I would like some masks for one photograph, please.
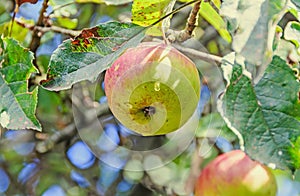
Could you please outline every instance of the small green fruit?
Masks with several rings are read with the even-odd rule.
[[[276,181],[274,176],[271,172],[269,168],[257,162],[250,159],[243,151],[239,150],[236,150],[223,154],[219,156],[206,166],[202,171],[195,186],[195,196],[276,196],[277,186]]]
[[[174,48],[168,45],[149,42],[141,44],[135,48],[128,49],[124,54],[119,57],[107,71],[105,75],[105,90],[110,108],[115,117],[124,125],[130,129],[145,136],[165,134],[176,130],[186,123],[196,110],[200,95],[200,81],[198,72],[195,65],[191,60]]]

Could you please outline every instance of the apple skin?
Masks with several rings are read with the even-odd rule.
[[[266,166],[254,161],[247,156],[243,151],[239,150],[234,150],[220,155],[206,166],[202,171],[199,177],[195,186],[195,196],[276,196],[277,188],[276,180],[272,172]]]
[[[187,122],[190,117],[195,113],[200,96],[200,78],[196,66],[191,60],[174,48],[168,45],[154,42],[143,42],[135,48],[131,48],[125,51],[113,64],[105,73],[105,91],[110,109],[116,118],[126,127],[144,136],[160,135],[175,131]]]

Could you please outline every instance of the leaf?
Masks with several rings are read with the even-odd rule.
[[[28,128],[36,130],[41,131],[41,126],[35,116],[35,112],[37,104],[37,98],[38,88],[36,88],[31,92],[28,91],[28,79],[32,73],[38,73],[32,63],[33,55],[28,49],[24,48],[18,44],[18,42],[13,39],[9,38],[0,38],[0,92],[1,96],[0,103],[0,117],[1,115],[0,124],[4,127],[10,129],[26,129]]]
[[[277,167],[281,169],[289,169],[293,170],[300,167],[300,156],[294,156],[295,154],[299,155],[300,149],[299,141],[300,131],[300,103],[298,99],[298,95],[300,88],[300,84],[296,80],[294,73],[286,63],[279,56],[274,56],[272,61],[269,65],[260,81],[253,87],[250,74],[245,69],[244,65],[238,63],[238,59],[234,60],[233,56],[229,56],[229,60],[223,62],[222,67],[227,84],[227,88],[218,103],[218,109],[230,129],[234,131],[239,138],[241,145],[252,158],[270,166]]]
[[[221,6],[220,14],[226,18],[228,22],[228,27],[229,31],[233,34],[233,41],[232,46],[235,51],[245,57],[247,61],[254,65],[262,65],[266,60],[272,51],[272,45],[276,27],[277,23],[282,16],[285,12],[287,0],[255,0],[251,1],[245,0],[224,0]],[[267,65],[259,67],[262,74]]]
[[[57,22],[61,28],[62,27],[69,29],[74,29],[76,28],[78,24],[78,20],[77,19],[73,19],[65,17],[57,17]]]
[[[151,25],[156,22],[162,17],[172,10],[174,5],[176,1],[174,0],[136,0],[133,2],[132,9],[132,22],[135,24],[146,27]],[[169,28],[169,22],[170,18],[168,18],[163,21],[160,22],[154,26],[147,30],[147,34],[157,36],[161,36],[165,30]]]
[[[226,27],[226,25],[222,18],[215,10],[210,4],[209,2],[202,2],[201,5],[199,12],[199,14],[213,26],[219,33],[221,37],[225,40],[230,43],[231,41],[231,36],[227,30]]]
[[[284,32],[284,38],[287,40],[289,40],[294,43],[297,48],[300,48],[300,23],[295,21],[290,21],[286,26]],[[299,52],[300,54],[300,49]]]
[[[14,24],[12,25],[12,21],[8,21],[0,25],[0,30],[1,34],[6,37],[9,36],[10,30],[11,32],[10,38],[11,37],[12,37],[20,42],[24,44],[27,42],[26,37],[28,38],[28,35],[30,31],[26,28],[23,27],[14,21]],[[32,20],[27,20],[20,18],[18,20],[29,25],[34,25],[34,21]],[[12,30],[11,27],[12,26],[13,26]]]
[[[143,31],[145,28],[129,23],[110,22],[111,23],[102,24],[92,28],[83,30],[80,35],[73,40],[67,40],[55,50],[51,57],[47,74],[47,79],[41,82],[44,88],[57,91],[71,88],[72,85],[83,80],[88,80],[92,82],[96,80],[99,74],[108,68],[120,54],[124,52],[127,48],[136,46],[144,37],[144,33]]]

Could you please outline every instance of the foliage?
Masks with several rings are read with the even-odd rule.
[[[35,117],[35,111],[37,104],[37,100],[38,88],[36,88],[30,92],[27,87],[29,78],[32,73],[36,73],[37,71],[32,63],[33,58],[33,54],[25,48],[21,47],[16,41],[10,38],[0,39],[1,51],[0,61],[1,59],[1,67],[0,71],[1,75],[0,80],[0,87],[2,96],[0,108],[1,112],[0,116],[1,116],[0,124],[4,127],[10,129],[22,129],[26,128],[30,129],[41,130],[41,127],[38,121]]]
[[[180,1],[172,0],[157,1],[141,0],[134,1],[128,0],[5,0],[0,2],[0,177],[0,194],[52,195],[55,191],[65,195],[130,195],[148,193],[167,195],[188,195],[193,191],[194,175],[199,173],[199,166],[203,167],[219,154],[236,148],[242,149],[252,158],[274,169],[279,183],[278,195],[285,193],[283,185],[287,180],[299,189],[300,148],[300,5],[298,0],[258,0],[254,1],[240,0],[214,0],[200,2],[200,9],[195,9],[200,1],[184,0]],[[179,135],[169,134],[160,136],[142,137],[127,129],[110,113],[105,96],[103,78],[106,70],[126,49],[134,47],[145,41],[156,41],[171,44],[190,58],[197,66],[202,82],[201,96],[198,106],[198,112],[202,118],[197,118],[198,128],[194,130],[179,130]],[[192,28],[192,36],[179,37],[187,33],[187,27]],[[285,192],[299,194],[299,190],[295,188]]]

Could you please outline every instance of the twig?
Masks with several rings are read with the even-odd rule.
[[[73,30],[67,29],[61,27],[55,26],[46,27],[40,26],[31,25],[24,23],[23,22],[19,20],[15,20],[16,23],[23,27],[28,29],[32,31],[37,31],[43,33],[49,32],[50,31],[67,35],[71,37],[75,37],[79,35],[80,33],[80,31]]]
[[[181,31],[178,31],[170,30],[167,37],[170,42],[174,42],[176,41],[181,42],[185,41],[190,38],[191,38],[193,32],[196,26],[196,22],[198,17],[198,13],[200,9],[200,7],[202,0],[198,0],[200,1],[196,1],[193,8],[190,13],[185,29]]]
[[[184,53],[188,54],[205,61],[210,62],[216,63],[220,64],[222,61],[222,57],[221,57],[207,53],[195,50],[196,49],[187,48],[182,46],[178,44],[174,44],[172,45],[180,51]]]
[[[190,36],[191,36],[196,26],[196,22],[199,10],[200,10],[200,6],[202,1],[200,1],[195,3],[193,8],[190,14],[188,21],[186,25],[185,32]]]
[[[68,35],[72,37],[75,37],[79,35],[80,33],[80,31],[71,30],[56,26],[47,27],[43,27],[37,26],[34,28],[41,32],[46,33],[44,32],[52,31],[54,32],[63,34]]]
[[[55,132],[55,133],[45,140],[43,141],[38,142],[36,146],[36,151],[39,153],[45,153],[51,150],[54,146],[62,141],[66,140],[66,139],[74,137],[76,134],[77,129],[76,128],[76,124],[74,123],[72,123],[63,129],[63,130]],[[97,117],[98,116],[100,116],[109,112],[109,109],[107,104],[102,104],[98,106],[100,107],[94,108],[91,110],[96,110]],[[92,113],[89,109],[86,113],[85,111],[85,116],[86,118],[84,122],[81,122],[85,124],[80,126],[90,125],[95,119],[92,117],[90,117],[93,112]]]
[[[30,50],[34,53],[35,53],[40,44],[41,39],[41,35],[39,31],[35,29],[33,32],[32,39],[30,45]],[[48,1],[50,0],[44,0],[42,8],[40,12],[39,18],[36,24],[36,26],[44,26],[44,12],[45,14],[47,7],[48,9]]]

